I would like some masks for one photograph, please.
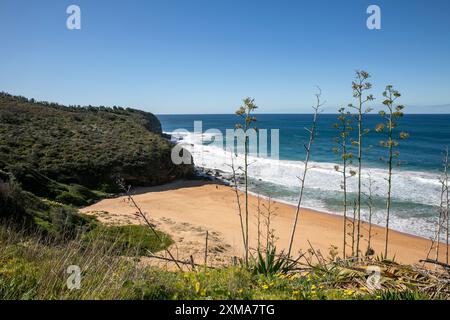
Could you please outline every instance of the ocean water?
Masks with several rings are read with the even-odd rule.
[[[406,115],[400,121],[399,130],[409,132],[410,139],[400,141],[399,152],[400,165],[395,167],[393,177],[391,227],[399,231],[428,238],[433,238],[440,199],[440,184],[438,179],[442,166],[443,149],[450,144],[450,115]],[[257,114],[257,128],[262,129],[279,129],[279,160],[270,158],[271,145],[269,132],[268,143],[269,153],[267,157],[250,157],[251,191],[296,205],[300,183],[298,178],[302,173],[305,156],[304,144],[308,138],[308,132],[303,128],[311,126],[312,115],[292,114]],[[339,156],[332,152],[337,131],[333,128],[337,115],[321,114],[318,120],[318,134],[312,148],[310,168],[307,174],[303,206],[336,214],[342,215],[342,202],[343,194],[341,186],[342,175],[334,169],[340,162]],[[232,153],[214,143],[213,134],[202,134],[203,140],[193,134],[195,121],[202,121],[202,130],[217,129],[225,135],[225,129],[233,129],[238,118],[234,115],[159,115],[164,132],[170,134],[179,129],[186,129],[189,133],[173,135],[173,139],[191,151],[196,165],[208,168],[231,172]],[[378,144],[383,137],[373,130],[381,118],[377,115],[367,115],[364,119],[364,126],[372,131],[365,136],[365,149],[363,163],[363,190],[365,194],[362,212],[363,220],[368,218],[368,208],[365,204],[369,190],[369,180],[372,181],[373,213],[373,223],[384,225],[386,204],[387,176],[386,163],[382,161],[387,151]],[[357,178],[353,177],[348,180],[350,200],[356,196]],[[236,167],[242,163],[242,156],[233,159]],[[352,150],[355,155],[357,150]]]

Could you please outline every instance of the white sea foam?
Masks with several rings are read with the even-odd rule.
[[[391,227],[400,231],[430,238],[433,234],[433,225],[435,213],[433,208],[428,206],[436,206],[439,202],[440,186],[436,175],[428,172],[395,170],[393,176],[392,196],[394,201],[408,205],[408,209],[397,210],[393,208],[393,214],[396,218],[391,220]],[[333,194],[336,198],[342,191],[341,186],[342,174],[335,169],[336,163],[312,162],[311,161],[306,180],[306,188],[317,192],[309,192],[305,197],[304,206],[333,213],[340,214],[339,210],[330,210],[325,200]],[[302,173],[304,166],[302,161],[279,160],[267,158],[260,158],[249,156],[249,177],[296,191],[300,183],[298,178]],[[221,170],[230,174],[232,159],[236,168],[243,165],[243,158],[214,145],[202,145],[198,135],[190,133],[177,133],[172,139],[184,145],[191,153],[197,166]],[[367,168],[362,171],[364,178],[363,192],[368,193],[368,175],[372,180],[372,191],[374,197],[384,198],[387,190],[387,170],[376,168]],[[375,210],[373,218],[374,223],[383,224],[385,210]],[[357,188],[357,177],[348,178],[348,192],[355,192]],[[294,204],[297,200],[292,195],[278,196],[281,200]],[[207,141],[211,140],[211,136],[203,134],[203,138]],[[422,206],[423,210],[414,212],[415,208]],[[422,212],[426,209],[431,212]]]

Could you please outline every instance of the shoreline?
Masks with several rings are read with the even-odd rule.
[[[196,177],[201,179],[205,179],[213,183],[222,184],[231,188],[231,174],[218,169],[196,166],[195,167],[196,173]],[[318,209],[313,207],[305,206],[302,205],[301,208],[322,214],[326,214],[343,218],[343,214],[338,213],[333,211],[329,211],[322,208]],[[409,236],[430,241],[430,239],[420,235],[390,228],[389,230]],[[272,201],[290,206],[296,209],[297,204],[282,199],[276,198],[271,198]],[[269,200],[269,197],[258,193],[254,191],[248,190],[248,193],[254,197],[259,197],[266,200]],[[385,229],[384,226],[377,224],[372,222],[372,226],[375,226],[380,228]],[[238,188],[241,192],[245,191],[239,183]],[[368,224],[368,221],[364,220],[361,220],[362,223]]]
[[[234,256],[241,257],[243,251],[242,238],[234,190],[228,186],[204,180],[184,180],[160,186],[139,188],[133,191],[134,199],[158,229],[171,235],[175,243],[173,247],[178,258],[187,259],[192,255],[198,261],[203,261],[206,230],[210,234],[208,253],[208,261],[213,265],[229,264]],[[343,229],[343,217],[337,215],[309,209],[301,208],[298,227],[296,231],[293,254],[310,250],[309,243],[327,257],[332,245],[342,257]],[[80,211],[86,214],[95,215],[102,222],[110,224],[139,224],[143,222],[135,215],[135,210],[127,201],[125,195],[114,198],[105,199]],[[409,264],[415,264],[426,257],[431,241],[417,236],[390,230],[389,258],[395,256],[397,261]],[[277,238],[276,245],[279,251],[287,249],[290,236],[292,220],[296,207],[276,201],[270,201],[271,207],[276,211],[271,223]],[[257,218],[254,214],[257,210],[257,197],[249,195],[250,244],[252,248],[257,248]],[[371,246],[375,251],[375,256],[380,255],[384,247],[384,228],[372,224]],[[367,245],[368,223],[361,222],[362,235],[360,248],[365,252]],[[269,205],[268,200],[260,198],[260,207]],[[441,249],[444,253],[445,245],[441,243]]]

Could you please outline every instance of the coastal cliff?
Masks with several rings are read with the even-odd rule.
[[[64,183],[76,183],[90,188],[107,189],[114,186],[115,179],[120,178],[133,185],[153,185],[165,183],[188,176],[192,173],[192,165],[175,166],[170,159],[171,143],[162,137],[161,124],[155,115],[139,110],[118,107],[64,106],[54,103],[40,102],[3,93],[0,97],[0,160],[3,164],[1,169],[7,168],[18,173],[18,180],[25,179],[27,174],[16,167],[28,167],[51,179]]]
[[[49,212],[43,205],[41,210],[27,210],[30,204],[39,202],[36,198],[53,200],[65,205],[84,206],[108,194],[120,191],[117,185],[118,178],[133,186],[149,186],[167,183],[180,178],[187,178],[193,174],[193,165],[174,165],[171,160],[172,143],[162,136],[161,124],[157,117],[151,113],[133,109],[120,107],[66,106],[54,103],[41,102],[0,92],[0,182],[3,186],[0,191],[0,217],[10,216],[12,212],[28,212],[33,215],[40,211]],[[19,201],[13,198],[13,190],[21,189],[15,197],[20,199],[26,192],[34,201]],[[11,210],[12,203],[23,208]],[[44,220],[51,223],[48,214],[44,214]]]

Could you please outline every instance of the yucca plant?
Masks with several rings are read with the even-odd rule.
[[[341,188],[343,191],[343,213],[344,217],[343,242],[343,258],[346,259],[347,235],[347,225],[348,221],[347,216],[347,209],[348,205],[347,194],[347,179],[355,175],[357,173],[353,170],[349,170],[348,167],[352,162],[353,153],[349,151],[349,143],[348,145],[349,136],[352,130],[352,123],[351,114],[344,109],[346,108],[340,108],[339,111],[338,122],[333,126],[339,133],[335,140],[337,147],[333,148],[334,153],[340,156],[342,163],[342,168],[337,164],[334,169],[342,174],[342,181]]]
[[[378,295],[380,300],[429,300],[430,298],[426,295],[417,290],[407,289],[409,290],[402,291],[390,289],[386,290],[384,290],[380,293]]]
[[[439,214],[434,237],[431,241],[431,245],[428,251],[426,260],[429,260],[431,251],[435,245],[435,257],[434,261],[439,263],[440,245],[441,238],[443,232],[445,232],[446,244],[446,255],[445,259],[447,266],[449,262],[449,208],[450,204],[449,197],[449,179],[448,175],[449,165],[449,150],[447,146],[443,154],[443,170],[441,175],[439,178],[439,182],[441,187],[440,192],[440,197],[438,213]]]
[[[388,157],[386,160],[388,167],[388,175],[387,179],[388,185],[386,211],[386,222],[385,245],[384,255],[387,256],[389,237],[389,228],[391,204],[392,184],[392,174],[394,162],[394,159],[400,155],[397,149],[399,145],[398,139],[405,139],[409,137],[409,134],[405,132],[399,132],[398,137],[394,134],[398,126],[398,120],[402,118],[404,114],[403,113],[404,105],[395,105],[396,100],[402,96],[398,91],[394,89],[392,85],[388,85],[383,93],[384,100],[382,105],[386,106],[387,110],[381,110],[379,113],[385,122],[377,125],[376,130],[377,133],[384,133],[388,139],[380,141],[380,145],[388,149]]]
[[[277,250],[275,246],[268,246],[264,251],[259,249],[255,257],[250,265],[250,270],[255,274],[260,274],[268,276],[272,276],[276,274],[282,273],[286,273],[295,268],[296,262],[289,259],[287,255],[285,255],[283,251],[279,254],[277,254]]]
[[[244,238],[245,256],[245,261],[248,265],[249,253],[249,222],[248,187],[248,171],[249,163],[248,165],[249,143],[248,130],[256,130],[256,128],[253,124],[257,121],[255,116],[251,114],[258,108],[254,102],[254,99],[248,97],[243,100],[243,105],[236,111],[236,115],[242,119],[242,123],[236,124],[236,129],[243,129],[245,137],[244,148],[244,168],[243,168],[245,184],[244,188],[245,198],[245,234]]]
[[[372,94],[365,96],[365,92],[372,88],[372,84],[367,81],[371,77],[367,71],[357,71],[355,80],[352,82],[353,96],[356,100],[356,105],[349,104],[349,107],[355,109],[356,112],[355,116],[357,124],[357,139],[352,141],[352,145],[356,146],[358,149],[357,159],[358,163],[358,180],[356,218],[357,216],[356,237],[356,246],[355,253],[357,257],[359,255],[361,228],[360,218],[361,216],[361,206],[362,184],[362,175],[363,153],[363,137],[371,131],[364,127],[363,116],[371,111],[371,108],[365,108],[365,105],[369,102],[375,100]]]
[[[372,221],[373,217],[374,195],[374,191],[378,190],[378,189],[374,184],[374,178],[373,180],[370,170],[367,175],[368,181],[366,188],[367,187],[366,201],[368,209],[368,222],[369,224],[367,241],[368,243],[366,252],[365,256],[372,256],[375,252],[373,248],[372,247],[372,236],[373,238],[372,229],[373,225]]]
[[[311,151],[315,138],[317,134],[317,123],[318,117],[321,112],[321,108],[324,104],[321,100],[321,95],[322,93],[320,88],[318,88],[318,93],[316,93],[316,103],[313,107],[313,116],[311,128],[304,128],[309,134],[309,138],[308,143],[304,145],[305,150],[306,154],[305,158],[303,171],[301,177],[298,177],[300,181],[300,190],[296,210],[291,233],[290,240],[288,248],[288,257],[292,256],[291,255],[296,230],[300,211],[301,206],[303,198],[305,186],[308,167],[311,155]]]

